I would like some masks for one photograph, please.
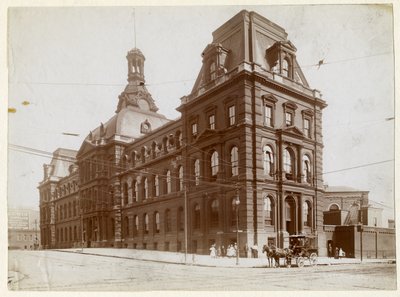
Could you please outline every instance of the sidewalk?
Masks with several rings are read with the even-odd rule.
[[[187,254],[185,262],[185,253],[168,252],[145,250],[139,250],[123,248],[119,249],[115,248],[90,248],[78,249],[56,249],[56,251],[101,256],[148,261],[152,261],[166,263],[170,263],[191,265],[213,267],[236,267],[259,268],[263,268],[268,267],[268,261],[265,254],[261,254],[259,258],[239,258],[239,262],[236,266],[236,258],[212,258],[208,255]],[[331,265],[350,264],[373,263],[395,263],[395,259],[363,259],[362,263],[360,259],[348,258],[337,259],[324,257],[319,257],[318,260],[317,265]],[[309,266],[309,263],[306,259],[305,266]]]

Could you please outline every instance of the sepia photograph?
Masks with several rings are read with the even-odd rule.
[[[395,186],[395,13],[393,2],[376,4],[280,5],[146,6],[142,5],[54,6],[9,6],[6,10],[7,123],[6,198],[3,202],[7,225],[4,256],[7,271],[5,289],[8,294],[19,292],[54,292],[251,291],[377,291],[393,295],[397,290]]]

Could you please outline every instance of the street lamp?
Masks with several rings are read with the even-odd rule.
[[[239,208],[240,202],[239,195],[239,191],[237,188],[236,201],[235,199],[236,211],[236,236],[237,241],[236,258],[236,265],[240,264],[239,263],[239,250],[240,252],[239,245]]]

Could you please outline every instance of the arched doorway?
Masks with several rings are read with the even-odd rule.
[[[285,217],[286,231],[291,235],[296,233],[296,213],[295,208],[296,210],[296,204],[294,198],[290,196],[288,196],[285,200]]]

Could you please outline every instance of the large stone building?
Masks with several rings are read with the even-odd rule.
[[[52,164],[45,166],[45,177],[40,185],[41,233],[44,247],[67,247],[83,245],[90,247],[120,247],[201,253],[208,253],[211,244],[226,245],[239,241],[240,247],[272,243],[280,247],[289,247],[289,235],[298,234],[313,235],[320,254],[325,256],[327,239],[323,228],[325,206],[322,173],[322,110],[327,106],[319,91],[309,86],[296,59],[296,47],[290,42],[284,29],[254,12],[242,11],[213,32],[213,41],[206,46],[202,54],[203,64],[191,93],[181,98],[181,105],[176,109],[182,114],[178,120],[169,120],[159,113],[155,102],[146,88],[144,73],[145,56],[136,47],[127,53],[128,84],[119,97],[115,115],[91,131],[84,140],[78,152],[61,149],[55,152]]]

